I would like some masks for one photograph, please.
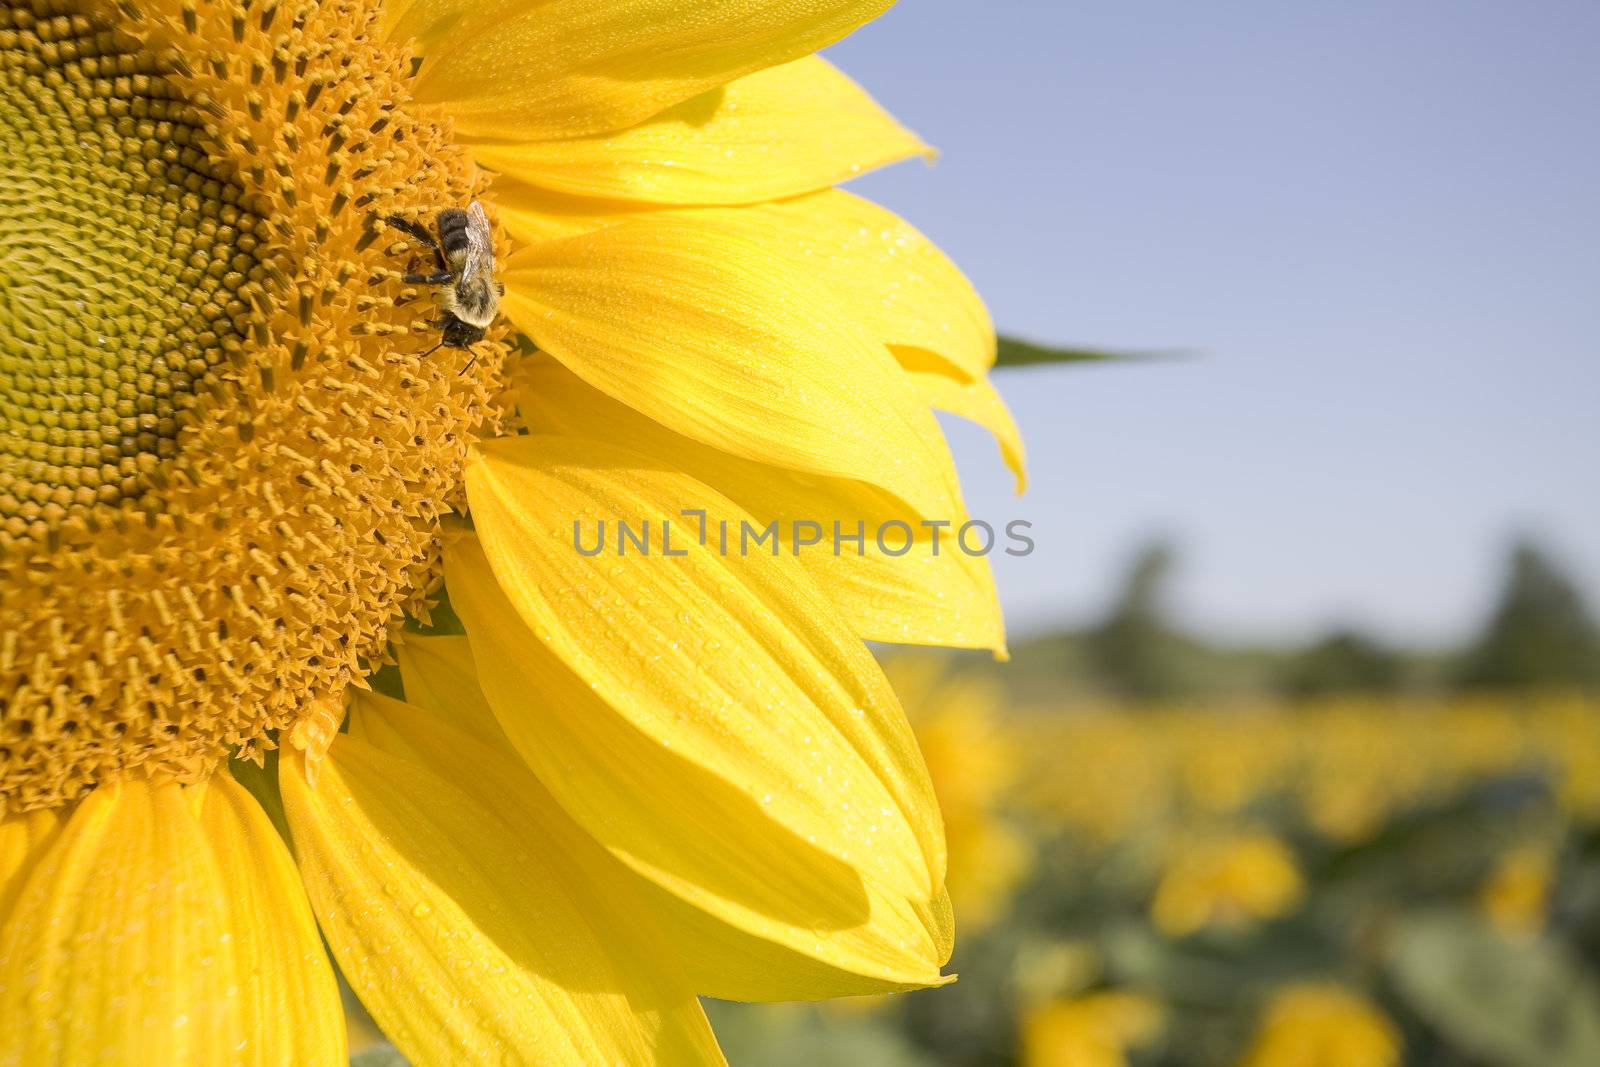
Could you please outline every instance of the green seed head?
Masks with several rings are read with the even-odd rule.
[[[207,162],[203,115],[180,94],[156,57],[81,14],[42,15],[30,5],[0,5],[0,530],[14,537],[44,534],[74,508],[137,499],[177,451],[177,435],[198,388],[248,326],[247,283],[262,281],[262,268],[252,255],[259,219],[240,207],[241,189]]]

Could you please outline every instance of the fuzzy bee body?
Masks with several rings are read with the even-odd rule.
[[[435,222],[437,236],[416,222],[396,216],[387,217],[384,221],[426,245],[432,252],[437,270],[428,274],[406,274],[403,279],[406,283],[433,285],[442,315],[432,323],[441,329],[440,346],[465,350],[480,341],[497,317],[501,287],[493,279],[494,261],[492,235],[487,217],[479,203],[473,201],[466,210],[451,208],[440,211]]]

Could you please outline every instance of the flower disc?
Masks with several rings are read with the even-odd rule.
[[[237,326],[248,320],[247,296],[260,288],[266,274],[257,258],[259,218],[239,206],[243,190],[200,151],[204,122],[149,53],[113,37],[84,15],[36,18],[27,8],[1,10],[0,136],[9,150],[1,154],[0,287],[9,293],[0,340],[0,523],[13,538],[54,528],[72,509],[133,498],[156,469],[176,454],[178,420],[208,371],[245,342]]]
[[[309,2],[92,4],[75,0],[6,0],[0,7],[0,719],[0,806],[51,806],[137,766],[192,781],[231,747],[250,747],[330,701],[371,669],[406,610],[419,611],[438,576],[437,519],[460,499],[460,467],[474,431],[492,418],[491,393],[501,360],[498,343],[479,346],[477,360],[450,348],[420,357],[438,339],[429,292],[398,281],[419,251],[381,221],[392,213],[424,221],[483,192],[483,180],[437,124],[408,114],[411,56],[379,41],[370,4]]]

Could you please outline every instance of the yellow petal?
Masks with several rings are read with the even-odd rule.
[[[831,298],[860,330],[889,346],[923,403],[974,421],[994,434],[1020,494],[1026,486],[1025,448],[1012,417],[986,375],[995,358],[995,334],[986,310],[971,286],[952,263],[918,232],[889,212],[843,192],[831,191],[787,202],[746,209],[747,219],[762,218],[769,244],[779,244],[827,268],[815,272],[819,279],[833,284]],[[669,212],[691,220],[698,216],[682,208],[651,208],[634,203],[567,196],[504,179],[495,186],[500,218],[518,241],[528,243],[573,236]]]
[[[632,945],[650,945],[652,961],[677,968],[697,992],[726,999],[797,999],[821,988],[836,991],[849,979],[831,975],[807,978],[819,969],[818,962],[742,933],[709,917],[626,867],[576,824],[503,738],[492,744],[452,728],[441,717],[380,696],[365,694],[357,698],[352,719],[374,746],[417,762],[459,786],[559,853],[598,923]]]
[[[869,336],[889,345],[926,404],[977,422],[994,434],[1021,493],[1026,485],[1025,456],[1020,436],[1007,408],[985,376],[995,360],[996,340],[992,322],[979,296],[954,264],[919,232],[892,213],[846,192],[831,190],[812,196],[747,210],[763,216],[772,240],[807,258],[817,276],[832,284],[840,309]]]
[[[654,946],[619,944],[576,897],[563,857],[536,833],[508,825],[496,811],[421,766],[349,735],[338,736],[310,782],[302,754],[285,752],[282,787],[303,878],[324,932],[346,977],[384,1031],[410,1059],[420,1064],[511,1062],[558,1065],[606,1063],[719,1064],[723,1061],[697,1004],[686,989],[658,980],[650,964]]]
[[[227,774],[217,774],[205,788],[199,819],[215,857],[234,945],[245,1032],[262,1036],[238,1049],[228,1062],[268,1064],[347,1064],[345,1015],[334,975],[293,862],[284,843],[255,799]]]
[[[197,791],[135,780],[97,788],[81,802],[46,854],[38,860],[0,934],[0,1061],[28,1063],[216,1063],[344,1063],[342,1020],[326,963],[305,959],[300,950],[320,954],[316,940],[292,914],[258,913],[241,923],[236,909],[270,901],[285,903],[284,884],[263,884],[265,871],[281,864],[281,844],[271,843],[264,817],[243,807],[249,799],[224,794],[203,825],[193,806]],[[310,1010],[309,1018],[288,1013],[290,1004]],[[224,875],[222,862],[242,865]],[[321,979],[304,980],[321,966]]]
[[[43,855],[58,833],[62,822],[57,810],[40,809],[24,814],[9,814],[0,820],[0,924],[4,921],[16,896],[39,857]]]
[[[921,398],[933,408],[973,421],[994,435],[1003,459],[1015,477],[1015,492],[1020,494],[1026,490],[1026,456],[1021,435],[1007,406],[987,377],[971,380],[955,373],[920,349],[898,349],[896,353]]]
[[[930,150],[879,107],[863,90],[823,59],[813,56],[747,76],[689,100],[639,125],[610,134],[558,140],[479,143],[470,148],[476,162],[529,184],[574,196],[673,204],[745,204],[784,198],[827,188],[865,172]]]
[[[999,603],[986,561],[953,548],[954,530],[929,527],[880,492],[860,481],[802,476],[698,444],[591,388],[552,359],[525,359],[514,381],[520,412],[533,431],[621,442],[646,455],[669,457],[674,467],[728,496],[751,514],[762,531],[777,521],[788,553],[796,522],[824,523],[824,543],[801,552],[798,559],[862,638],[872,641],[1002,650],[1005,638]],[[875,536],[886,522],[905,522],[917,538],[911,550],[899,556],[899,532],[889,530],[887,552]],[[867,530],[861,551],[848,545],[836,555],[830,545],[835,521],[843,534]]]
[[[955,936],[955,919],[952,900],[947,887],[942,887],[940,893],[933,899],[925,904],[923,921],[933,932],[935,943],[942,959],[948,960],[953,951]]]
[[[794,822],[842,858],[875,834],[888,846],[858,862],[907,894],[933,892],[942,873],[943,845],[931,791],[914,739],[889,685],[867,649],[853,638],[791,557],[726,553],[691,538],[667,559],[625,554],[596,565],[574,549],[573,525],[623,517],[677,517],[684,507],[703,506],[709,515],[749,521],[739,505],[656,459],[600,442],[526,435],[486,442],[470,454],[466,479],[471,510],[485,556],[512,606],[549,649],[641,728],[755,795],[784,783],[791,792],[766,803],[772,818]],[[859,796],[842,799],[811,788],[816,774],[858,781]],[[703,657],[682,648],[685,638],[708,643]],[[572,595],[584,584],[593,586],[588,599]],[[490,693],[490,703],[504,726],[505,714]],[[765,707],[750,721],[756,694]],[[620,628],[606,608],[622,612]]]
[[[465,136],[531,140],[579,136],[627,127],[746,74],[798,59],[833,43],[886,9],[893,0],[790,0],[777,4],[760,0],[549,0],[531,4],[523,0],[414,0],[386,19],[393,35],[417,38],[424,60],[414,88],[418,102],[443,106]]]
[[[24,886],[0,937],[0,1060],[25,1063],[157,1063],[216,1062],[243,1036],[238,995],[227,992],[235,971],[221,882],[197,823],[177,785],[155,787],[142,780],[96,789],[80,805]]]
[[[377,694],[358,694],[352,706],[352,722],[364,740],[384,752],[410,761],[458,788],[517,828],[519,834],[557,858],[574,900],[582,901],[592,924],[608,932],[625,957],[650,951],[646,969],[666,977],[682,976],[679,957],[660,943],[664,933],[651,911],[654,900],[645,897],[652,887],[615,859],[570,819],[516,754],[502,735],[492,741],[454,727],[444,716]]]
[[[893,493],[922,517],[949,519],[957,514],[955,473],[936,421],[915,395],[889,351],[856,329],[850,304],[838,298],[841,280],[817,278],[817,268],[785,243],[785,233],[751,208],[661,214],[567,239],[531,246],[511,257],[504,308],[517,326],[589,384],[690,438],[747,458],[809,473],[862,480]]]
[[[519,245],[570,237],[658,214],[686,210],[631,201],[605,200],[587,197],[573,197],[532,186],[506,175],[497,175],[494,180],[491,195],[495,206],[497,219]]]
[[[441,715],[454,725],[491,743],[500,739],[500,729],[478,686],[468,640],[463,636],[423,637],[408,634],[404,643],[398,646],[398,658],[407,701]]]
[[[955,265],[921,233],[889,211],[844,191],[830,190],[815,195],[750,209],[751,216],[760,216],[770,243],[786,247],[809,263],[811,273],[831,284],[846,313],[873,339],[892,346],[921,349],[939,356],[971,380],[981,380],[996,359],[996,340],[992,320],[977,293]]]
[[[995,333],[985,307],[963,275],[936,247],[892,213],[838,190],[746,210],[747,220],[762,219],[769,244],[781,246],[827,268],[815,272],[818,279],[832,284],[831,300],[863,332],[889,346],[924,404],[973,420],[994,434],[1020,494],[1026,487],[1025,450],[1015,422],[986,375],[995,358]],[[568,196],[503,178],[495,187],[500,219],[518,241],[529,243],[574,236],[669,212],[691,220],[698,216],[681,208],[650,208],[636,203]]]
[[[464,534],[447,549],[447,573],[454,603],[467,625],[485,692],[509,738],[571,815],[629,865],[722,921],[882,987],[937,982],[937,947],[915,910],[942,887],[944,855],[938,809],[908,726],[877,666],[791,556],[731,558],[690,540],[672,557],[586,559],[572,547],[572,522],[670,516],[694,506],[737,521],[748,514],[700,483],[649,460],[597,442],[522,436],[485,445],[469,461],[468,494],[481,543]]]

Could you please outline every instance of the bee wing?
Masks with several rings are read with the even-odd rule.
[[[467,225],[465,231],[468,243],[459,279],[463,283],[471,282],[481,275],[486,276],[492,274],[494,263],[491,231],[489,221],[480,203],[474,201],[469,205]]]

